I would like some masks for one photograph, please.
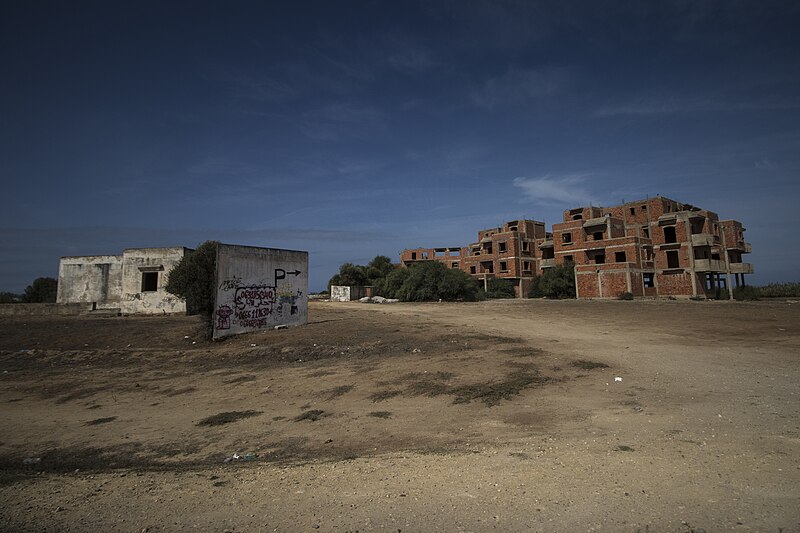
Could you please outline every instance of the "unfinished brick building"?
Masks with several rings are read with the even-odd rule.
[[[523,220],[508,222],[501,227],[479,231],[478,242],[465,247],[404,250],[401,254],[401,263],[406,266],[416,261],[435,260],[445,262],[450,268],[458,268],[484,281],[493,277],[507,278],[515,284],[517,297],[527,297],[534,276],[558,264],[574,263],[577,298],[616,298],[625,292],[640,297],[669,296],[719,298],[721,289],[745,286],[745,274],[753,274],[753,265],[742,262],[743,254],[751,253],[751,245],[744,241],[744,228],[740,222],[733,220],[720,221],[718,214],[662,197],[656,197],[608,208],[584,207],[564,211],[563,222],[554,224],[552,233],[547,233],[542,222]]]

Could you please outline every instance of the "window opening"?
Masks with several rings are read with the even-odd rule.
[[[411,254],[411,258],[412,260],[416,260],[417,258],[417,254],[416,252],[412,252]]]
[[[471,266],[470,269],[470,273],[472,274],[476,274],[476,266]]]
[[[677,251],[669,251],[666,253],[667,259],[667,265],[669,269],[675,268],[679,268],[679,257]]]
[[[562,242],[566,244],[572,243],[572,236],[571,232],[565,232],[563,233],[562,234]]]
[[[615,262],[626,262],[626,252],[624,251],[617,251],[619,252],[615,252]]]
[[[676,230],[675,226],[667,226],[663,228],[665,243],[676,243],[677,241]]]
[[[572,255],[565,255],[564,258],[564,262],[567,263],[572,263],[574,262],[573,257]]]
[[[603,232],[601,231],[599,232],[594,232],[593,235],[593,239],[596,240],[603,240]]]
[[[635,207],[631,207],[629,208],[630,214],[630,215],[635,216]]]
[[[649,229],[647,226],[643,226],[642,229],[642,234],[644,238],[650,238],[650,234]]]
[[[142,277],[141,292],[154,292],[158,290],[158,272],[143,272]]]
[[[507,262],[503,261],[501,262],[500,263],[500,270],[503,271],[508,271],[507,264]]]
[[[644,285],[645,288],[652,288],[655,286],[654,281],[654,274],[652,273],[643,273],[643,277]]]
[[[498,248],[499,252],[506,252],[507,250],[507,246],[506,242],[499,242],[498,244]]]
[[[600,253],[594,255],[595,264],[604,264],[605,262],[605,255],[604,253]]]

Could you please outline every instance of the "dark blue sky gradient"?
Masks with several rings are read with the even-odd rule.
[[[608,205],[659,194],[704,207],[744,222],[759,283],[799,280],[800,242],[794,229],[800,190],[800,4],[794,2],[673,1],[669,2],[224,2],[17,2],[5,7],[0,22],[0,118],[0,172],[5,200],[0,215],[0,290],[20,291],[37,276],[55,276],[60,255],[118,253],[127,246],[194,245],[211,238],[233,243],[310,250],[311,289],[321,289],[342,261],[365,263],[378,253],[394,258],[405,247],[466,245],[479,230],[521,217],[558,222],[564,209],[587,204]]]

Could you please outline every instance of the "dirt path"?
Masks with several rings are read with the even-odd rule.
[[[380,305],[313,303],[309,326],[210,343],[200,340],[200,325],[194,318],[46,319],[7,320],[0,328],[0,361],[2,365],[0,461],[2,472],[0,523],[7,531],[168,531],[172,530],[477,531],[800,531],[800,406],[797,383],[800,376],[800,306],[791,302],[722,303],[700,302],[576,302],[512,301],[471,304]],[[254,454],[252,460],[229,459],[234,452]],[[24,458],[40,458],[37,464],[23,465]]]

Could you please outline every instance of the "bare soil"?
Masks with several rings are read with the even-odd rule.
[[[311,302],[308,326],[240,336],[219,342],[204,341],[202,321],[195,317],[5,317],[0,326],[0,526],[3,531],[438,531],[800,531],[800,303],[790,301],[742,303],[671,301],[502,301],[462,304],[375,304]]]

